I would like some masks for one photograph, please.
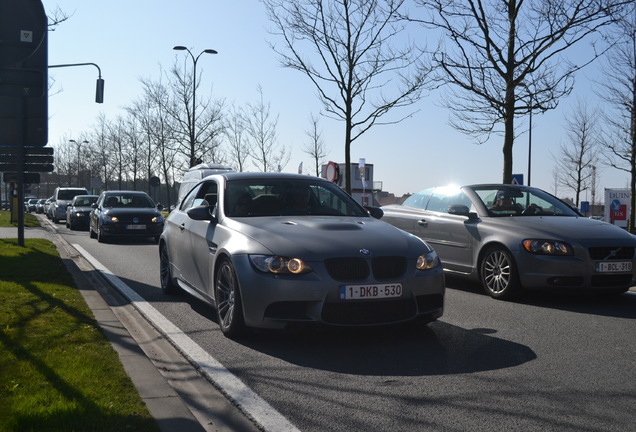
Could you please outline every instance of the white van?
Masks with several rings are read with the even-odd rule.
[[[202,163],[190,168],[184,175],[179,187],[177,205],[178,205],[186,194],[202,179],[210,175],[219,173],[235,171],[231,168],[220,164],[208,164]]]
[[[88,195],[88,189],[76,187],[57,187],[54,192],[53,198],[51,204],[51,209],[52,219],[54,223],[59,223],[60,220],[65,220],[67,207],[76,195]]]

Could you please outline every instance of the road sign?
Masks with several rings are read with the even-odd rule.
[[[513,174],[512,176],[512,180],[511,184],[516,185],[523,185],[523,174]]]
[[[28,184],[33,184],[40,183],[40,173],[23,173],[23,183]],[[15,172],[4,172],[3,177],[3,181],[6,183],[17,183],[18,179],[18,174]]]
[[[24,155],[24,162],[25,166],[32,164],[53,163],[55,157],[47,155]],[[6,155],[0,154],[0,163],[4,163],[17,164],[18,155]]]
[[[51,147],[23,147],[23,151],[25,155],[53,155],[55,150]],[[6,146],[2,146],[0,143],[0,155],[17,155],[20,149],[14,146],[12,147]]]
[[[54,172],[54,164],[49,164],[43,163],[45,164],[34,164],[24,165],[24,172],[35,172],[37,173],[42,172]],[[0,172],[18,172],[17,165],[13,163],[0,163]]]

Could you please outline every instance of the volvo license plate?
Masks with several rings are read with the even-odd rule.
[[[632,261],[626,261],[624,262],[601,262],[596,264],[596,268],[597,272],[628,272],[632,270]]]

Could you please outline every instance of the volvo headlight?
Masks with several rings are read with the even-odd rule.
[[[439,258],[435,251],[431,251],[423,255],[421,255],[417,258],[416,267],[419,270],[426,270],[436,268],[439,263]]]
[[[573,248],[568,244],[564,242],[555,240],[529,239],[525,239],[522,243],[525,250],[533,254],[559,256],[570,256],[574,255]]]
[[[303,274],[311,272],[312,270],[311,266],[299,258],[291,258],[279,256],[257,255],[250,255],[250,259],[253,265],[259,270],[266,273],[283,274]]]

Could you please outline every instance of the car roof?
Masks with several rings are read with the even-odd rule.
[[[263,179],[279,179],[290,180],[313,181],[322,181],[329,182],[324,178],[306,175],[290,173],[262,172],[241,172],[233,171],[235,172],[218,173],[207,177],[221,176],[228,181],[234,180]]]
[[[139,194],[148,195],[147,193],[143,191],[125,190],[107,190],[109,191],[104,191],[101,193],[107,195],[112,194]]]
[[[480,184],[464,185],[463,187],[473,188],[498,189],[507,189],[505,188],[512,189],[536,189],[536,188],[526,185],[511,184],[493,183],[483,183],[485,184]]]

